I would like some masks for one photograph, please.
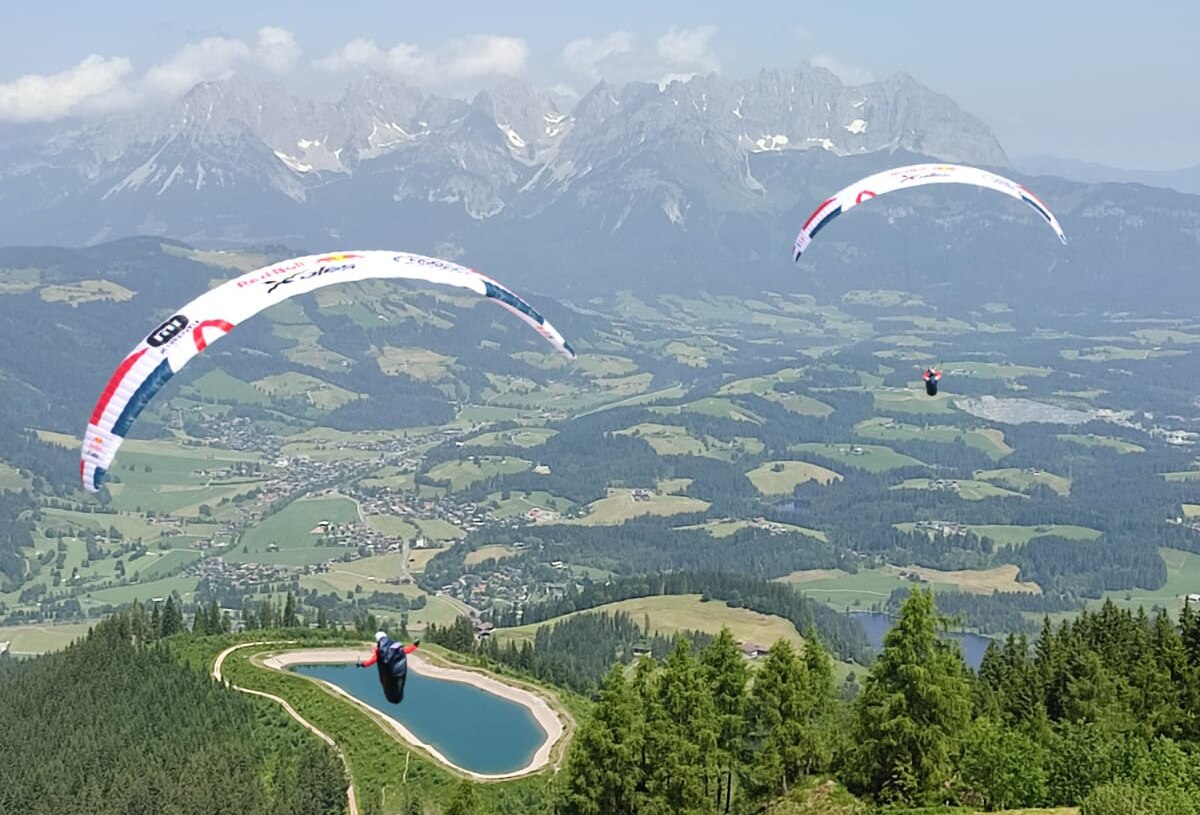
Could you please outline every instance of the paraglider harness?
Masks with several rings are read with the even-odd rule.
[[[390,703],[399,704],[403,699],[408,669],[406,652],[402,643],[394,641],[386,636],[377,641],[376,649],[376,663],[380,680],[385,696]]]
[[[925,371],[923,378],[927,395],[934,396],[938,394],[938,383],[941,377],[941,370],[932,366]]]

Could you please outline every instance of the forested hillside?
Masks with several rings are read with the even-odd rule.
[[[955,644],[940,639],[932,592],[912,593],[856,698],[844,703],[835,692],[829,657],[816,641],[799,653],[786,643],[777,643],[758,670],[750,670],[727,631],[697,654],[682,640],[661,665],[641,660],[631,676],[616,668],[604,680],[593,714],[576,737],[558,793],[560,812],[572,815],[675,813],[756,812],[813,778],[832,775],[865,801],[897,808],[953,804],[988,810],[1022,807],[1083,805],[1082,815],[1180,815],[1200,808],[1200,693],[1200,618],[1188,609],[1177,627],[1165,614],[1152,618],[1106,605],[1056,629],[1049,625],[1034,647],[1022,636],[990,649],[978,674],[967,669]]]
[[[87,637],[61,652],[0,670],[0,812],[30,815],[154,813],[181,815],[340,815],[344,810],[346,781],[342,765],[330,747],[289,722],[283,711],[220,686],[202,671],[181,662],[159,639],[160,631],[178,630],[173,611],[155,620],[138,607],[101,621]]]

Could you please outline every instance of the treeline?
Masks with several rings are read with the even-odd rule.
[[[486,659],[527,673],[542,681],[587,694],[593,693],[614,664],[629,665],[643,649],[655,658],[662,659],[680,638],[688,640],[695,647],[704,647],[713,637],[705,632],[688,631],[669,637],[651,631],[649,618],[640,627],[628,613],[588,612],[538,628],[531,640],[524,640],[519,646],[514,639],[501,646],[495,637],[484,638],[476,645],[472,624],[463,616],[447,627],[428,626],[425,639],[464,653],[473,652]]]
[[[773,534],[763,528],[747,527],[719,539],[701,529],[675,529],[670,524],[702,523],[703,516],[676,516],[666,519],[640,519],[613,527],[574,525],[540,525],[534,529],[490,528],[471,533],[468,540],[470,546],[521,541],[540,551],[540,560],[557,560],[609,570],[623,575],[672,571],[728,571],[763,578],[779,577],[801,569],[837,568],[843,561],[829,544],[814,537],[798,533]],[[438,587],[463,572],[450,572],[449,567],[460,556],[447,553],[436,557],[430,563],[421,585]]]
[[[223,812],[251,812],[282,815],[342,815],[347,780],[337,755],[320,740],[289,724],[285,713],[220,686],[203,671],[180,662],[164,646],[147,612],[136,606],[99,623],[86,638],[59,652],[18,665],[0,674],[0,762],[6,783],[0,785],[0,811],[33,815],[81,811],[92,813],[166,812],[201,815]]]
[[[350,401],[332,411],[322,419],[322,423],[334,429],[345,431],[374,430],[387,430],[399,427],[413,427],[445,424],[453,419],[454,410],[446,401],[444,396],[427,387],[405,387],[397,385],[399,392],[377,397],[371,396]]]
[[[1019,549],[1016,559],[1021,566],[1019,580],[1038,583],[1046,592],[1068,594],[1091,598],[1100,598],[1104,591],[1137,588],[1156,590],[1165,585],[1167,578],[1166,565],[1157,549],[1158,543],[1150,534],[1133,535],[1108,533],[1095,540],[1075,540],[1054,536],[1036,537]]]
[[[506,489],[520,492],[545,491],[582,505],[605,497],[607,487],[611,485],[654,488],[658,480],[672,476],[670,468],[645,440],[606,432],[580,436],[564,429],[536,449],[538,461],[550,462],[551,471],[543,475],[528,471],[485,479],[472,485],[463,495],[469,500],[479,500],[489,493]],[[490,455],[508,455],[530,456],[529,449],[510,453],[505,448],[488,450]]]
[[[1010,562],[1011,555],[1002,554],[992,539],[969,532],[962,535],[944,536],[940,534],[931,535],[922,530],[904,532],[890,525],[865,523],[860,526],[835,528],[826,533],[832,544],[852,549],[864,555],[877,556],[881,560],[896,566],[916,565],[928,568],[947,570],[980,569],[990,567],[997,562]]]
[[[70,495],[79,488],[78,450],[44,442],[15,415],[0,415],[0,460],[29,476],[34,494]]]
[[[991,645],[976,676],[965,666],[957,642],[942,639],[932,592],[918,591],[908,597],[858,695],[848,704],[835,695],[823,648],[812,638],[798,657],[786,643],[777,643],[751,683],[726,631],[695,658],[681,645],[659,667],[643,660],[630,681],[617,669],[606,678],[589,719],[581,726],[558,784],[557,801],[561,814],[756,813],[809,777],[831,774],[854,793],[877,805],[904,807],[959,805],[988,810],[1083,805],[1085,815],[1134,812],[1150,815],[1175,815],[1200,809],[1200,615],[1187,609],[1177,627],[1164,613],[1152,618],[1107,605],[1055,629],[1048,622],[1034,648],[1025,636],[1010,636],[1005,646]]]
[[[702,602],[719,601],[733,608],[742,608],[787,619],[804,636],[813,630],[842,659],[868,664],[872,656],[865,631],[858,621],[805,597],[787,585],[733,574],[697,572],[641,575],[614,579],[604,583],[590,582],[577,591],[571,586],[561,600],[526,605],[496,615],[492,621],[500,627],[537,623],[577,611],[585,610],[628,599],[655,596],[700,594]]]
[[[1027,592],[1005,592],[995,591],[991,594],[940,590],[934,595],[938,612],[953,620],[961,620],[962,624],[984,634],[1019,632],[1034,633],[1038,627],[1026,618],[1025,613],[1045,615],[1077,610],[1083,607],[1083,601],[1064,595]],[[910,588],[902,587],[893,590],[885,605],[886,610],[897,611],[910,594]]]
[[[38,507],[25,493],[0,492],[0,518],[6,519],[0,525],[0,590],[10,591],[22,585],[28,573],[33,571],[26,560],[25,550],[31,553],[34,543],[32,535],[34,525],[31,517]]]
[[[605,678],[592,713],[581,726],[571,746],[563,772],[556,779],[556,811],[565,815],[630,815],[753,812],[811,773],[830,768],[845,718],[836,696],[830,659],[815,639],[799,654],[785,640],[775,644],[760,670],[752,674],[727,629],[696,655],[688,642],[680,642],[658,667],[653,660],[639,660],[631,679],[617,666]]]

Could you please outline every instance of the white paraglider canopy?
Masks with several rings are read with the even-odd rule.
[[[821,229],[846,210],[880,195],[900,189],[928,184],[949,183],[972,185],[992,189],[1024,202],[1034,209],[1052,228],[1064,245],[1067,241],[1061,226],[1049,208],[1033,193],[1021,184],[996,174],[980,169],[963,165],[919,164],[887,170],[859,180],[841,190],[821,204],[806,220],[794,244],[793,257],[797,261]]]
[[[416,254],[375,250],[298,257],[251,271],[216,287],[191,301],[147,335],[118,366],[95,405],[84,437],[80,473],[85,490],[97,492],[120,446],[137,416],[166,382],[191,359],[243,321],[284,300],[328,285],[373,279],[406,279],[465,288],[498,303],[527,323],[569,359],[576,356],[562,335],[531,305],[494,279],[458,264]]]

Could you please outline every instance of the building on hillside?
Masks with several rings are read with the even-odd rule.
[[[751,643],[741,643],[739,647],[744,657],[748,659],[755,659],[769,655],[770,651],[769,647]]]

